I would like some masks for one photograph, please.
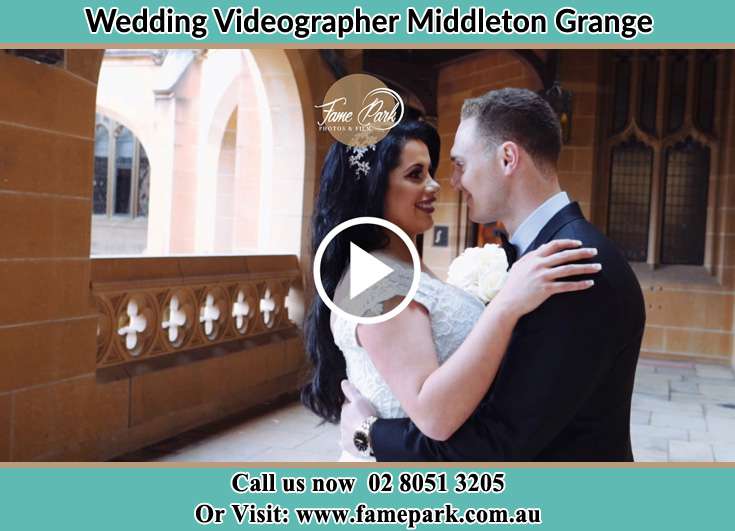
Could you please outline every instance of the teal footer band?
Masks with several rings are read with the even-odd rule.
[[[132,467],[4,468],[0,474],[2,529],[73,529],[77,530],[194,529],[212,525],[227,529],[256,525],[287,529],[296,527],[349,528],[366,525],[389,529],[412,529],[426,526],[453,527],[500,525],[540,527],[552,530],[691,529],[723,529],[732,527],[732,488],[735,483],[735,468],[728,466],[685,467],[657,466],[528,468],[524,467],[460,467],[284,468],[261,465],[250,467]]]

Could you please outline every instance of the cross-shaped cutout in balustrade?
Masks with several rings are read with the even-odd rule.
[[[235,319],[237,330],[242,329],[246,318],[250,315],[250,308],[248,303],[245,299],[245,293],[241,290],[237,293],[237,298],[233,305],[233,310],[232,315]]]
[[[177,296],[172,296],[169,306],[169,318],[167,321],[163,321],[161,328],[168,329],[168,337],[170,342],[173,343],[177,341],[179,332],[179,328],[184,326],[186,322],[186,315],[184,311],[180,309],[180,303]]]
[[[300,293],[291,286],[289,284],[287,294],[284,300],[285,319],[292,321],[297,317],[303,318],[303,300]]]
[[[220,310],[218,306],[214,305],[214,298],[212,294],[207,294],[205,305],[200,309],[200,322],[204,324],[205,333],[208,335],[212,334],[214,327],[214,323],[220,318]]]
[[[126,348],[131,351],[136,347],[138,340],[137,335],[145,331],[147,325],[147,321],[146,317],[142,315],[138,315],[138,304],[132,300],[128,303],[126,311],[129,320],[127,325],[118,329],[118,334],[126,336]]]
[[[270,289],[266,289],[264,296],[260,301],[260,310],[263,314],[264,319],[264,323],[269,326],[271,325],[272,314],[273,314],[276,308],[275,300],[272,297]]]

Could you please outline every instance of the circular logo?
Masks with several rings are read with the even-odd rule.
[[[320,130],[329,132],[336,140],[350,146],[363,147],[377,142],[386,136],[387,132],[401,120],[404,112],[404,104],[399,94],[388,87],[376,77],[365,74],[353,74],[344,77],[335,82],[326,93],[323,103],[314,107],[321,109],[322,115],[317,124]]]
[[[421,268],[419,254],[408,235],[396,225],[382,218],[370,217],[357,217],[339,224],[330,231],[322,241],[318,247],[314,257],[313,272],[315,285],[318,295],[331,311],[344,318],[362,324],[375,324],[384,322],[396,316],[408,306],[418,290]],[[328,246],[338,234],[349,228],[361,224],[371,224],[380,226],[391,231],[401,239],[408,249],[411,256],[413,272],[409,289],[399,304],[388,312],[375,316],[368,316],[352,314],[339,307],[326,293],[321,278],[321,261]],[[350,298],[356,297],[373,287],[390,274],[390,267],[357,246],[351,242],[350,249]]]

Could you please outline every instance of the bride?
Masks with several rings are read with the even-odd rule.
[[[339,382],[346,378],[372,403],[381,418],[409,417],[427,437],[445,441],[471,416],[492,384],[517,321],[554,294],[588,289],[592,281],[553,282],[562,278],[599,272],[600,264],[569,264],[594,256],[594,249],[579,249],[580,241],[556,240],[525,255],[513,265],[500,292],[486,306],[474,296],[440,280],[423,266],[417,293],[410,305],[394,318],[380,324],[362,325],[335,314],[315,295],[305,325],[306,349],[313,364],[313,375],[302,391],[302,402],[324,420],[337,424],[345,397]],[[403,229],[412,239],[433,227],[432,215],[440,186],[434,178],[439,156],[440,137],[433,127],[422,121],[405,121],[392,128],[384,139],[367,149],[359,159],[370,167],[355,165],[356,149],[337,142],[332,145],[324,162],[313,219],[312,234],[313,252],[331,229],[349,219],[361,216],[382,217]],[[411,259],[405,246],[394,234],[372,225],[358,225],[337,235],[321,262],[322,284],[331,299],[345,289],[345,279],[349,278],[349,242],[379,256],[399,272],[395,288],[365,311],[372,315],[381,314],[398,304],[411,281]],[[339,460],[356,459],[345,450]]]

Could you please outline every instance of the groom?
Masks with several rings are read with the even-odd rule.
[[[472,416],[447,441],[435,441],[423,435],[409,419],[377,419],[373,408],[346,379],[342,384],[347,398],[342,410],[342,446],[357,455],[356,443],[380,461],[633,461],[629,428],[634,375],[645,324],[644,302],[638,281],[619,249],[584,218],[578,203],[571,203],[559,185],[556,166],[561,148],[561,135],[557,117],[545,100],[528,89],[502,89],[465,101],[450,156],[455,167],[451,183],[465,194],[471,220],[480,223],[500,220],[510,233],[509,256],[522,255],[551,240],[565,238],[582,240],[583,246],[598,248],[597,260],[603,266],[593,288],[577,293],[556,295],[519,321],[494,383]]]

